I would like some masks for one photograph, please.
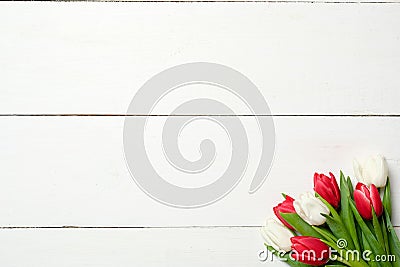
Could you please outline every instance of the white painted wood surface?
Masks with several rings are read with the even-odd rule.
[[[263,263],[258,260],[258,252],[264,249],[257,228],[215,228],[207,229],[190,228],[188,229],[65,229],[27,230],[21,229],[0,231],[2,256],[0,262],[4,266],[26,266],[26,262],[31,262],[30,266],[34,267],[49,266],[150,266],[154,267],[165,266],[261,266],[268,263]],[[272,266],[278,266],[275,261]]]
[[[256,158],[251,151],[248,170],[240,183],[227,197],[210,206],[190,210],[167,207],[150,198],[138,188],[130,176],[124,160],[122,141],[123,117],[0,117],[0,124],[0,155],[4,185],[0,187],[0,226],[61,226],[65,225],[84,226],[218,226],[261,225],[273,206],[281,199],[280,193],[285,192],[295,196],[307,190],[312,190],[312,178],[315,171],[327,172],[334,171],[337,175],[341,167],[346,174],[352,175],[352,160],[354,156],[380,152],[388,158],[390,173],[393,178],[393,205],[397,211],[400,198],[400,151],[394,143],[400,130],[400,118],[350,117],[279,117],[275,119],[277,141],[274,163],[270,173],[263,187],[253,195],[248,194],[250,183],[255,170]],[[394,213],[394,223],[400,226],[400,213]],[[249,140],[255,139],[254,132],[250,132]],[[243,117],[244,121],[254,120],[250,117]],[[152,117],[152,120],[160,120],[164,117]],[[157,132],[149,138],[155,140]],[[189,151],[197,151],[197,146]]]
[[[259,252],[263,250],[262,240],[259,235],[259,228],[210,228],[158,229],[27,229],[0,230],[1,250],[0,265],[12,267],[29,266],[33,267],[52,266],[66,267],[71,266],[114,266],[118,267],[131,266],[167,267],[202,266],[231,266],[236,267],[251,266],[279,266],[283,267],[287,265],[279,261],[272,261],[268,259],[262,262],[258,258]],[[400,235],[400,229],[396,230]]]
[[[400,5],[396,3],[377,4],[279,3],[0,3],[0,266],[262,266],[256,255],[263,246],[257,229],[271,213],[271,207],[280,200],[280,191],[295,195],[312,188],[312,175],[314,171],[338,173],[341,167],[346,174],[352,175],[351,161],[354,156],[381,153],[387,157],[393,184],[394,225],[400,226],[400,152],[397,147],[400,129],[400,80],[398,73],[400,66]],[[235,68],[250,78],[260,88],[274,115],[291,115],[274,117],[277,139],[274,164],[265,185],[254,195],[247,194],[257,156],[251,155],[249,168],[240,184],[226,197],[217,203],[200,209],[184,210],[164,206],[146,196],[133,182],[125,165],[122,143],[123,116],[107,116],[124,114],[133,96],[146,80],[168,67],[192,61],[216,62]],[[77,116],[36,116],[39,114],[81,114]],[[245,122],[252,122],[253,117],[239,117]],[[249,131],[249,140],[255,140],[255,132]],[[157,114],[167,114],[161,107]]]
[[[0,81],[0,114],[70,113],[75,114],[124,114],[135,92],[152,76],[167,68],[183,63],[199,61],[220,63],[236,69],[250,78],[260,89],[269,103],[273,114],[400,114],[400,107],[394,99],[400,98],[400,81],[397,77],[400,66],[400,4],[337,4],[199,3],[28,3],[21,4],[1,3],[0,18],[2,41],[0,45],[0,68],[2,77]]]

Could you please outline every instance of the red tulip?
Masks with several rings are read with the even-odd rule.
[[[296,236],[291,238],[292,246],[292,250],[291,257],[296,260],[303,263],[313,266],[320,266],[326,264],[329,260],[330,254],[330,250],[328,246],[319,239],[314,237],[306,236]]]
[[[317,193],[330,204],[335,208],[338,208],[340,201],[340,191],[335,177],[331,172],[329,173],[330,177],[326,176],[327,175],[315,173],[314,176],[314,191]]]
[[[294,199],[287,195],[286,195],[284,201],[273,208],[273,210],[278,219],[287,227],[290,229],[294,230],[294,228],[287,222],[284,219],[281,215],[280,213],[296,213],[295,208],[294,210],[293,203]]]
[[[364,183],[358,183],[354,192],[354,198],[357,210],[364,219],[369,220],[373,219],[372,211],[372,207],[378,217],[382,215],[383,211],[383,207],[381,199],[378,190],[374,184],[371,184],[369,188]]]

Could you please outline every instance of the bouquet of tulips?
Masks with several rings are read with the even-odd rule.
[[[334,175],[329,172],[329,177],[323,174],[314,173],[314,192],[301,194],[296,200],[283,193],[284,201],[273,208],[277,219],[268,219],[261,232],[265,240],[265,245],[271,253],[291,266],[348,266],[363,267],[372,266],[383,267],[400,266],[400,243],[391,221],[391,213],[390,186],[386,161],[382,156],[368,158],[363,165],[355,160],[353,166],[358,182],[354,188],[350,177],[346,177],[340,171],[340,188]]]

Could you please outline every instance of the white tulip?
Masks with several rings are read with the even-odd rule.
[[[388,173],[388,169],[386,161],[383,156],[379,155],[372,157],[372,156],[366,159],[362,166],[355,158],[353,161],[353,167],[356,178],[361,182],[367,185],[373,184],[377,187],[383,187],[386,185]]]
[[[311,193],[307,192],[308,193],[301,194],[299,198],[294,201],[293,204],[297,214],[305,221],[311,225],[321,225],[325,223],[326,219],[321,213],[328,215],[330,213],[328,208],[321,200],[317,198]]]
[[[290,238],[294,236],[292,232],[281,223],[274,219],[271,218],[266,221],[266,225],[261,228],[261,233],[266,242],[267,245],[272,246],[275,250],[280,251],[285,251],[287,252],[291,250],[291,242]]]

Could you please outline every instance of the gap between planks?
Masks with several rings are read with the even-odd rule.
[[[156,0],[100,0],[87,0],[83,1],[69,0],[59,0],[56,2],[106,2],[129,3],[273,3],[296,4],[300,3],[313,4],[399,4],[399,1],[368,1],[370,2],[364,1],[322,1],[314,0],[316,1],[306,0],[303,1],[299,0],[290,1],[276,0],[191,0],[193,1],[187,0],[170,0],[166,1]]]
[[[203,116],[226,117],[288,117],[400,117],[400,114],[0,114],[0,117],[173,117],[196,116]]]
[[[0,226],[0,230],[7,229],[216,229],[223,228],[221,229],[244,228],[259,228],[262,226],[249,226],[243,225],[245,226],[148,226],[93,226]]]
[[[139,226],[0,226],[0,230],[21,229],[226,229],[245,228],[250,229],[263,227],[261,226],[157,226],[153,227]],[[397,229],[400,229],[400,226],[393,226]]]

